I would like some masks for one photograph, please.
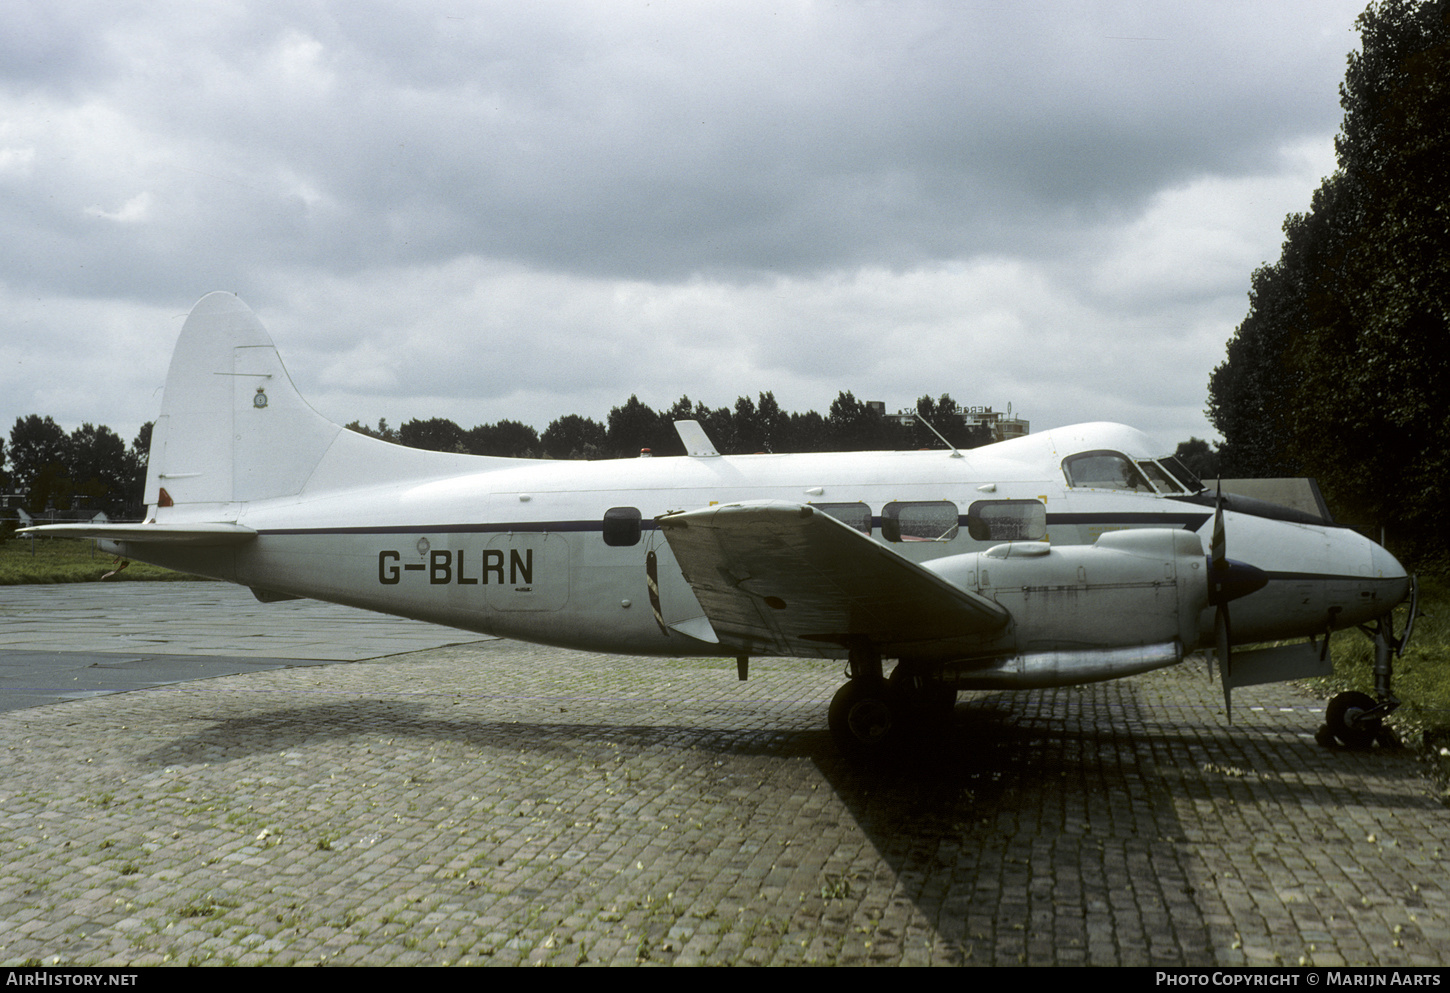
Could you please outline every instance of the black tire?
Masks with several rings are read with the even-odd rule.
[[[828,713],[828,725],[839,750],[849,759],[858,761],[890,754],[898,743],[903,730],[899,713],[883,683],[869,689],[856,680],[851,680],[839,689],[833,698]]]
[[[1330,699],[1326,708],[1326,725],[1335,738],[1347,748],[1356,749],[1365,749],[1371,746],[1382,727],[1377,719],[1366,721],[1357,720],[1360,715],[1376,706],[1375,701],[1366,694],[1358,692],[1343,692]]]

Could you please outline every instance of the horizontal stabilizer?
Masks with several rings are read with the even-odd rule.
[[[75,524],[47,525],[22,529],[16,532],[21,536],[39,535],[51,537],[96,539],[114,542],[143,543],[186,544],[196,546],[223,546],[240,544],[255,539],[256,533],[253,529],[234,524],[221,523],[169,524],[92,524]]]
[[[888,653],[895,647],[954,639],[985,640],[1003,629],[1010,618],[1001,606],[941,578],[828,515],[806,506],[775,501],[724,505],[661,517],[658,524],[720,641],[761,654],[810,656],[836,651],[864,638]]]

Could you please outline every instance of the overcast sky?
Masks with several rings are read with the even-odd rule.
[[[566,412],[602,419],[631,394],[659,408],[685,394],[714,408],[769,390],[786,410],[826,410],[841,389],[896,409],[947,391],[960,403],[1012,409],[1036,430],[1083,420],[1123,420],[1171,447],[1190,436],[1215,437],[1203,414],[1208,377],[1245,312],[1251,271],[1279,256],[1285,214],[1303,210],[1333,161],[1339,94],[1360,0],[1091,0],[819,2],[326,2],[138,3],[8,0],[0,41],[0,434],[26,413],[112,426],[128,442],[157,412],[170,352],[186,312],[208,290],[235,290],[261,317],[304,396],[335,421],[450,417],[465,427],[510,418],[543,428]]]

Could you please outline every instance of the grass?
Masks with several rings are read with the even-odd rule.
[[[1401,742],[1416,752],[1427,763],[1441,802],[1450,807],[1450,577],[1442,574],[1419,576],[1418,614],[1411,639],[1402,657],[1393,660],[1391,691],[1402,704],[1387,720]],[[1371,640],[1358,631],[1343,631],[1332,636],[1334,674],[1315,688],[1326,696],[1352,689],[1374,697],[1374,652]],[[1395,633],[1402,632],[1409,609],[1404,605],[1395,612]]]
[[[116,558],[98,550],[93,541],[81,539],[11,537],[7,540],[0,540],[0,585],[48,584],[97,581],[116,568]],[[107,581],[140,581],[195,580],[203,578],[132,560],[130,565]]]

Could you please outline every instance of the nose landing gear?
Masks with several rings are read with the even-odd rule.
[[[1393,733],[1383,725],[1382,719],[1393,707],[1381,707],[1367,694],[1352,691],[1339,693],[1330,699],[1326,708],[1325,723],[1316,735],[1316,741],[1325,746],[1341,745],[1347,748],[1358,750],[1369,748],[1373,743],[1388,734],[1393,741]]]
[[[1383,724],[1383,720],[1401,704],[1392,691],[1392,671],[1393,659],[1402,655],[1411,635],[1417,611],[1417,584],[1412,577],[1408,619],[1404,631],[1398,636],[1394,635],[1391,615],[1387,614],[1376,621],[1374,627],[1360,627],[1375,645],[1374,669],[1376,700],[1361,692],[1342,692],[1331,698],[1326,708],[1325,722],[1316,733],[1316,740],[1321,746],[1332,747],[1337,744],[1350,749],[1365,749],[1377,742],[1383,747],[1395,747],[1398,743],[1393,731]]]

